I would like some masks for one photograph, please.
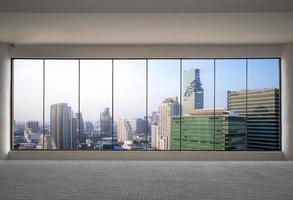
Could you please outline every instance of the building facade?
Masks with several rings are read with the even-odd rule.
[[[39,122],[37,121],[29,121],[27,122],[26,123],[26,129],[30,129],[32,133],[37,133],[39,130]]]
[[[153,149],[157,149],[157,141],[159,130],[158,124],[154,123],[152,124],[151,125],[151,148]]]
[[[78,143],[81,143],[85,141],[85,138],[84,133],[85,135],[84,128],[84,123],[82,113],[75,113],[73,114],[72,123],[72,145],[73,147],[77,147]]]
[[[157,148],[160,150],[170,150],[170,146],[171,126],[171,117],[174,116],[179,116],[180,114],[180,105],[178,101],[178,97],[173,97],[171,98],[167,98],[160,104],[159,109],[159,114],[158,133],[158,137],[156,138],[157,142]]]
[[[117,125],[117,138],[118,142],[123,143],[126,141],[133,141],[133,131],[129,121],[128,120],[120,119],[119,118]]]
[[[247,148],[250,150],[281,150],[280,124],[280,93],[279,89],[273,88],[268,88],[264,89],[250,90],[232,91],[228,91],[227,96],[227,106],[228,110],[232,111],[241,115],[247,117]]]
[[[144,133],[145,135],[146,131],[146,127],[147,129],[146,125],[147,125],[145,120],[140,118],[133,118],[135,119],[131,119],[131,125],[133,132],[133,133],[137,134],[135,133]]]
[[[107,106],[105,109],[104,107],[104,111],[100,113],[100,135],[103,137],[111,137],[112,135],[112,118],[110,114],[110,110]]]
[[[204,109],[202,110],[197,110],[192,113],[188,116],[182,116],[181,121],[182,124],[180,125],[180,117],[176,116],[172,117],[171,130],[171,150],[239,150],[246,150],[246,118],[243,116],[236,115],[232,113],[228,112],[223,109]],[[181,125],[181,137],[180,134],[180,127]],[[181,138],[181,144],[179,143]]]
[[[196,109],[203,109],[204,107],[204,91],[200,78],[200,69],[192,69],[183,72],[183,100],[182,104],[183,106],[182,111],[183,115],[187,115],[192,112]]]
[[[72,122],[73,114],[71,110],[71,106],[70,108],[67,103],[58,103],[60,104],[55,104],[51,105],[50,114],[50,131],[51,135],[54,139],[56,146],[57,149],[73,149],[77,147],[75,146],[74,145],[74,139],[72,127]]]

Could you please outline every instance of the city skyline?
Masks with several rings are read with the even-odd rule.
[[[182,68],[180,73],[180,60],[149,60],[147,69],[144,60],[114,60],[114,67],[112,72],[112,60],[80,60],[80,70],[78,66],[70,67],[75,64],[77,60],[64,61],[46,60],[44,94],[38,86],[33,95],[41,92],[44,103],[45,128],[42,121],[38,121],[40,125],[47,133],[39,139],[45,143],[49,140],[50,146],[54,146],[58,149],[108,149],[110,144],[115,149],[135,150],[146,149],[171,150],[171,124],[173,117],[179,117],[182,108],[182,120],[189,116],[193,111],[211,109],[223,109],[229,111],[227,108],[229,91],[251,91],[255,89],[274,88],[278,89],[279,76],[268,82],[268,75],[272,73],[277,74],[278,62],[272,58],[269,66],[266,60],[250,60],[246,63],[244,59],[232,60],[182,60]],[[21,137],[22,133],[17,130],[16,142],[34,141],[34,138],[40,137],[39,132],[34,135],[30,130],[24,129],[25,138]],[[28,125],[28,121],[37,121],[29,116],[43,116],[43,104],[40,111],[42,115],[34,113],[36,108],[30,110],[22,109],[30,114],[26,115],[24,123]],[[26,79],[19,78],[23,81],[27,80],[33,89],[34,84],[31,72]],[[16,83],[17,95],[23,94]],[[34,144],[26,144],[28,148],[33,148]],[[20,115],[15,104],[15,113]],[[15,124],[20,123],[15,115]],[[245,64],[253,64],[254,68],[247,66]],[[269,69],[262,73],[264,66]],[[29,98],[33,101],[41,98]],[[31,68],[37,68],[37,65],[32,65]],[[24,91],[25,96],[30,91]],[[56,106],[56,112],[51,111]],[[31,123],[31,128],[37,123]],[[54,115],[51,113],[64,113]],[[51,144],[54,139],[56,144]],[[60,106],[65,108],[57,109]],[[40,77],[37,81],[41,82]]]
[[[101,112],[104,107],[112,108],[111,104],[112,100],[111,60],[87,60],[85,61],[81,60],[81,81],[80,112],[83,112],[86,120],[95,121],[96,114]],[[15,60],[17,69],[18,70],[14,70],[14,94],[16,99],[21,98],[20,102],[14,102],[14,114],[15,120],[25,122],[30,114],[31,120],[42,121],[42,104],[43,100],[42,85],[42,60]],[[56,103],[67,103],[71,106],[73,110],[78,111],[78,82],[77,67],[75,61],[70,60],[65,62],[48,60],[46,64],[45,111],[45,122],[48,123],[50,105]],[[172,96],[180,97],[180,73],[179,60],[163,60],[149,60],[148,102],[149,112],[155,111],[160,100]],[[245,64],[244,60],[217,60],[216,77],[216,85],[221,87],[216,88],[216,107],[226,107],[227,101],[225,91],[245,89],[245,73]],[[279,87],[279,76],[271,76],[271,74],[279,74],[277,59],[268,59],[264,60],[253,60],[248,62],[255,66],[248,69],[248,89],[257,89],[264,88]],[[193,68],[197,68],[201,70],[201,81],[205,86],[204,103],[204,107],[213,107],[214,91],[213,64],[212,60],[182,60],[182,72]],[[127,114],[127,110],[121,109],[127,103],[123,99],[119,102],[123,90],[119,89],[119,93],[114,93],[114,103],[122,102],[113,106],[117,108],[114,117],[116,120],[122,117],[141,117],[145,116],[145,104],[141,104],[140,108],[137,112]],[[128,67],[130,61],[120,62],[116,63],[117,68],[120,66],[125,69],[118,72],[122,74],[129,68],[131,69],[139,64],[137,68],[141,68],[135,75],[144,70],[144,60],[140,60],[140,62],[132,61]],[[132,91],[146,91],[140,86],[132,86]],[[146,99],[145,92],[141,92],[135,99]],[[64,82],[64,77],[77,77],[72,80]],[[123,79],[124,85],[130,85],[132,81]],[[104,74],[110,75],[110,80],[106,81]],[[137,76],[143,80],[145,79],[145,74],[142,76]],[[262,74],[261,79],[257,74]],[[56,77],[52,79],[48,79],[48,77]],[[233,81],[233,85],[227,84]],[[28,88],[34,88],[26,92]],[[31,110],[26,110],[28,106]],[[60,73],[60,77],[56,76]],[[66,88],[65,92],[62,88]]]

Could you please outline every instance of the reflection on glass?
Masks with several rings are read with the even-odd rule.
[[[247,127],[247,146],[249,150],[280,150],[280,108],[279,73],[279,59],[252,59],[248,61],[248,80],[247,111],[248,113],[247,118],[248,122]]]
[[[112,148],[112,88],[112,60],[81,60],[80,67],[80,109],[83,117],[82,117],[80,122],[81,126],[80,143],[80,149],[95,150],[111,150]]]
[[[156,150],[171,150],[171,119],[176,116],[179,117],[180,113],[180,107],[179,103],[180,99],[180,60],[149,60],[148,67],[148,102],[149,126],[148,130],[151,137],[151,142],[149,148]],[[172,144],[174,148],[180,148],[180,140]],[[180,127],[177,131],[177,135],[180,134]]]
[[[146,149],[147,138],[146,131],[146,64],[146,60],[114,60],[114,92],[113,96],[114,100],[114,115],[115,125],[114,130],[116,138],[114,146],[117,150],[142,150]]]
[[[216,145],[214,141],[215,137],[214,131],[215,127],[214,119],[214,60],[199,60],[184,59],[182,65],[182,106],[181,129],[181,138],[178,134],[178,126],[180,126],[180,118],[176,117],[172,118],[171,127],[171,143],[178,143],[178,139],[181,140],[181,150],[214,150]],[[172,150],[178,150],[178,144],[173,148],[171,147]]]
[[[23,150],[30,149],[42,149],[44,144],[40,141],[43,134],[43,113],[43,60],[29,60],[17,59],[13,61],[13,67],[14,87],[13,91],[14,99],[14,109],[13,117],[14,115],[13,128],[14,131],[13,136],[13,149],[19,149]]]
[[[215,71],[215,84],[216,88],[215,93],[215,108],[216,112],[215,121],[215,131],[216,149],[223,150],[245,150],[246,148],[246,103],[246,59],[220,59],[216,60]]]
[[[45,60],[45,128],[46,132],[43,139],[44,145],[44,149],[77,149],[78,144],[79,130],[78,131],[79,118],[82,117],[82,114],[78,112],[78,60]]]

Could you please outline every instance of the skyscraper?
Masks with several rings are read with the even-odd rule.
[[[161,150],[170,150],[170,145],[171,125],[171,118],[172,116],[176,116],[180,114],[180,105],[178,101],[178,97],[170,97],[172,98],[167,98],[163,101],[159,107],[159,116],[158,131],[157,144],[157,148]]]
[[[100,133],[102,136],[103,137],[111,137],[112,135],[112,118],[110,114],[110,110],[107,106],[101,114],[100,112]]]
[[[236,115],[223,109],[198,109],[188,115],[182,116],[181,120],[181,137],[180,134],[180,117],[178,116],[172,117],[171,130],[171,150],[180,150],[180,141],[181,143],[181,150],[246,150],[246,118],[243,116]]]
[[[57,149],[73,149],[75,148],[73,139],[74,139],[72,127],[72,120],[73,114],[71,110],[71,107],[66,103],[57,103],[59,104],[55,104],[51,105],[50,114],[50,127],[51,135],[54,139],[56,146]]]
[[[266,88],[262,89],[250,90],[230,91],[227,92],[227,104],[228,110],[232,111],[241,115],[247,117],[247,145],[248,149],[253,150],[280,150],[280,94],[279,89],[273,88]]]
[[[39,130],[39,122],[37,121],[29,121],[27,122],[26,123],[26,128],[31,130],[32,133],[37,133]]]
[[[80,140],[85,140],[83,136],[84,132],[84,123],[83,118],[81,113],[75,113],[74,115],[73,113],[72,124],[72,142],[73,147],[77,147],[78,143],[77,145],[78,139],[80,143],[82,141]]]
[[[94,137],[94,124],[93,123],[89,121],[85,121],[84,135],[85,134],[91,136],[89,137]]]
[[[154,123],[152,124],[151,125],[151,148],[153,149],[157,149],[157,141],[159,129],[158,128],[158,124]]]
[[[122,143],[126,141],[133,141],[133,131],[131,127],[130,122],[128,120],[120,119],[118,120],[117,129],[117,136],[118,142]]]
[[[137,134],[135,133],[145,133],[146,131],[146,121],[144,119],[138,118],[135,118],[131,119],[131,125],[133,132],[133,133]]]
[[[185,115],[190,113],[196,109],[203,109],[204,105],[204,91],[200,78],[200,69],[199,69],[194,68],[187,71],[184,71],[183,76],[183,103],[182,101],[183,107],[182,114]]]
[[[159,116],[158,112],[154,112],[156,111],[152,112],[152,114],[151,118],[150,123],[153,123],[158,124],[159,118]]]
[[[88,121],[85,121],[85,130],[89,131],[93,131],[94,130],[94,126],[92,122]]]

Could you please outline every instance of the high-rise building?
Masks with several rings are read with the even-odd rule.
[[[75,113],[74,115],[73,113],[72,124],[72,142],[73,147],[77,147],[78,140],[81,140],[81,138],[85,138],[82,136],[84,133],[84,123],[82,115],[82,113]],[[78,141],[80,142],[82,141]]]
[[[157,143],[158,133],[159,131],[158,124],[153,123],[152,125],[151,123],[151,148],[153,149],[157,149]]]
[[[158,124],[159,118],[159,113],[154,111],[153,113],[152,111],[152,115],[151,118],[150,123],[153,123]]]
[[[171,150],[180,150],[180,141],[181,143],[181,150],[246,150],[246,118],[226,111],[223,109],[200,109],[196,110],[188,115],[181,117],[181,127],[180,124],[180,117],[178,116],[172,117],[171,130]]]
[[[32,133],[37,133],[39,130],[39,122],[37,121],[29,121],[27,122],[26,123],[26,129],[30,129]]]
[[[100,133],[102,136],[103,137],[111,137],[112,135],[112,118],[110,114],[110,110],[107,106],[101,114],[100,112]]]
[[[51,105],[50,116],[50,130],[51,134],[54,139],[57,149],[73,149],[77,147],[74,144],[74,137],[72,127],[72,122],[73,114],[71,110],[71,107],[66,103],[57,103],[59,104],[55,104]]]
[[[131,125],[133,132],[133,133],[137,134],[135,133],[146,133],[146,121],[144,119],[138,118],[133,118],[135,119],[131,119]]]
[[[89,121],[85,121],[85,130],[88,131],[93,131],[94,130],[94,126],[93,123]]]
[[[158,129],[159,133],[157,138],[157,148],[161,150],[170,150],[170,145],[171,125],[171,117],[174,116],[178,116],[180,113],[180,105],[178,101],[178,97],[170,97],[172,98],[167,98],[160,104],[159,109],[159,116]]]
[[[126,141],[133,141],[133,131],[131,127],[130,122],[128,120],[120,119],[118,120],[117,129],[117,136],[118,142],[121,142],[122,143]]]
[[[89,121],[85,121],[85,125],[84,132],[85,134],[91,136],[89,137],[94,137],[94,124],[93,123]]]
[[[253,150],[280,150],[280,94],[279,89],[273,88],[265,88],[265,89],[230,91],[227,92],[227,106],[228,110],[232,111],[241,115],[247,117],[247,145],[248,149]]]
[[[182,101],[183,107],[182,114],[185,115],[191,113],[193,110],[198,109],[203,109],[204,105],[204,91],[200,78],[200,69],[192,69],[183,72],[183,103]]]

